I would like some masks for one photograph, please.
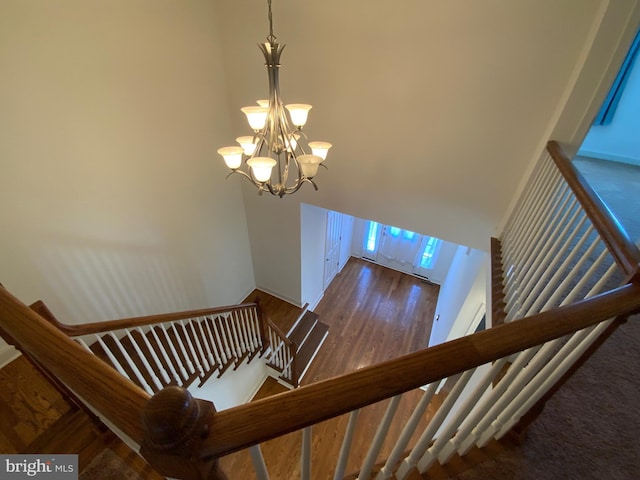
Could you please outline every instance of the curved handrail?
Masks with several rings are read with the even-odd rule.
[[[36,311],[49,314],[43,316],[60,330],[68,335],[72,337],[100,333],[127,328],[134,328],[153,324],[204,316],[230,312],[247,308],[256,307],[257,303],[248,303],[236,305],[194,310],[145,316],[127,318],[76,325],[70,325],[59,322],[48,309],[42,301],[37,301],[32,306]]]
[[[640,311],[640,284],[629,284],[606,293],[566,306],[480,332],[385,362],[254,402],[219,412],[208,418],[209,439],[204,441],[200,456],[221,456],[306,427],[411,390],[582,329],[612,317],[625,316]]]
[[[636,280],[640,279],[640,251],[613,214],[598,195],[579,172],[570,160],[557,141],[548,141],[547,150],[589,217],[618,264],[628,279]]]
[[[125,378],[59,330],[40,315],[22,303],[4,288],[0,286],[0,330],[4,331],[15,341],[18,348],[26,351],[86,402],[94,407],[100,414],[137,443],[141,443],[144,435],[141,419],[141,411],[151,397],[143,390]]]

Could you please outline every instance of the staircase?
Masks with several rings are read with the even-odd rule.
[[[328,334],[328,326],[319,321],[318,315],[304,308],[288,335],[283,335],[275,324],[259,306],[259,302],[211,309],[135,318],[71,327],[61,324],[43,302],[39,301],[30,307],[59,328],[65,331],[81,345],[151,395],[171,386],[187,388],[194,384],[201,388],[211,377],[220,378],[228,371],[233,371],[259,358],[267,364],[269,374],[291,388],[296,388]]]
[[[210,401],[194,397],[183,387],[193,375],[201,380],[224,365],[264,356],[283,379],[295,386],[307,368],[298,365],[308,340],[325,336],[312,315],[298,323],[314,326],[286,336],[253,304],[70,327],[58,325],[54,328],[5,290],[0,287],[0,332],[5,331],[17,346],[28,352],[137,445],[147,461],[165,476],[188,480],[223,479],[219,458],[247,449],[259,480],[270,478],[261,445],[267,449],[276,439],[295,438],[296,448],[280,449],[304,480],[314,477],[319,469],[330,470],[334,479],[346,478],[354,441],[364,445],[365,457],[356,459],[359,479],[419,478],[437,464],[443,466],[515,433],[522,433],[542,409],[545,403],[617,327],[640,310],[640,252],[554,142],[550,142],[499,238],[492,239],[492,292],[493,318],[502,318],[505,323],[458,339],[258,401],[218,411]],[[314,447],[323,439],[335,447],[331,455],[312,460]],[[417,396],[411,415],[396,416],[399,404]],[[95,356],[88,345],[98,342],[116,371]],[[343,422],[323,437],[313,438],[331,422]],[[375,427],[375,433],[362,435],[363,427]],[[433,406],[441,391],[447,392],[441,403]],[[147,334],[161,339],[152,345]],[[289,456],[299,450],[299,460]]]
[[[287,336],[295,347],[295,360],[293,364],[293,369],[292,386],[297,387],[305,374],[323,343],[327,337],[329,326],[319,321],[318,315],[310,311],[305,311],[293,327]],[[280,379],[289,382],[287,378],[279,376]]]

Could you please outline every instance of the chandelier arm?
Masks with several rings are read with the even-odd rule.
[[[269,31],[266,43],[257,44],[264,56],[269,80],[269,105],[267,111],[267,116],[263,129],[254,132],[253,139],[255,146],[251,155],[243,155],[246,170],[234,169],[228,174],[227,178],[234,173],[242,175],[256,187],[260,196],[265,191],[269,191],[272,195],[281,197],[297,192],[305,182],[312,184],[315,190],[319,190],[316,183],[304,175],[297,156],[306,155],[305,148],[300,140],[304,139],[308,144],[308,137],[302,130],[302,126],[294,125],[287,114],[279,93],[279,79],[280,57],[286,45],[277,44],[277,39],[273,32],[272,0],[267,0]],[[273,184],[271,178],[264,182],[257,181],[253,169],[248,163],[251,159],[264,156],[276,161],[274,167],[278,169],[278,182]],[[297,171],[297,179],[288,187],[289,175],[294,167]],[[226,162],[234,164],[231,158],[227,159],[223,154]],[[260,107],[265,106],[259,101]],[[251,124],[249,113],[245,112],[249,118]],[[320,162],[323,167],[328,168]]]

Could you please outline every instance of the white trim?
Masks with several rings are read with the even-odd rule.
[[[300,375],[298,379],[298,383],[299,385],[301,381],[307,372],[325,341],[328,335],[328,331],[327,331],[320,342],[317,347],[306,366],[304,370]]]
[[[588,157],[608,161],[612,161],[622,163],[638,166],[640,166],[640,158],[633,157],[629,156],[619,155],[607,152],[603,152],[585,149],[581,149],[577,152],[577,156]]]
[[[292,304],[299,307],[303,306],[300,300],[294,299],[263,286],[257,285],[255,289],[263,292],[273,296],[288,303]]]
[[[4,345],[0,351],[0,368],[3,368],[21,355],[21,353],[11,345]]]

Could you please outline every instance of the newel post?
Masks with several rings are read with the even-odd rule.
[[[149,400],[142,412],[142,419],[144,430],[144,439],[139,452],[157,472],[164,476],[184,480],[227,480],[226,475],[220,470],[217,458],[203,458],[199,456],[203,442],[210,435],[207,419],[217,411],[211,402],[193,398],[187,390],[176,386],[171,386],[160,391]]]
[[[264,311],[261,307],[260,297],[257,297],[254,302],[256,306],[257,315],[260,328],[260,334],[262,342],[262,355],[270,345],[270,343]]]

